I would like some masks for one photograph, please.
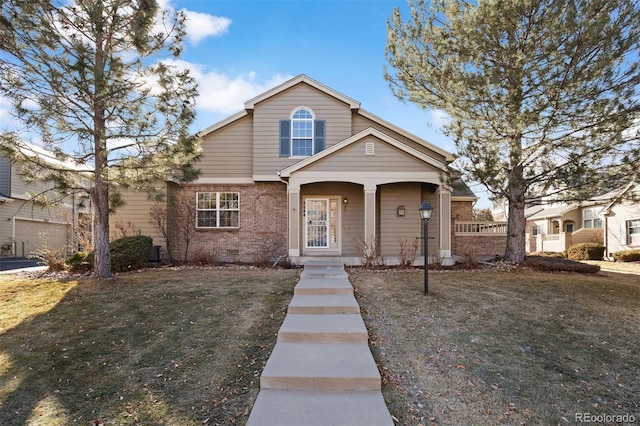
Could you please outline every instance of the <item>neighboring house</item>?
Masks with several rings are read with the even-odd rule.
[[[184,185],[167,184],[167,195],[188,194],[195,208],[195,235],[191,243],[190,257],[208,258],[229,262],[254,262],[257,258],[286,256],[296,265],[312,259],[337,259],[348,264],[359,264],[363,255],[375,249],[387,264],[397,264],[402,240],[409,246],[419,243],[415,264],[421,263],[421,222],[418,210],[423,200],[427,200],[435,207],[429,225],[429,253],[433,260],[451,263],[454,232],[452,212],[469,217],[476,196],[466,188],[454,190],[445,183],[452,154],[362,109],[360,103],[304,75],[300,75],[246,102],[244,110],[200,132],[203,153],[197,165],[202,171],[197,181]],[[165,245],[159,233],[149,225],[148,214],[153,203],[143,197],[130,195],[125,198],[127,204],[112,215],[110,224],[130,222],[154,238],[154,244]]]
[[[18,174],[18,168],[7,157],[0,157],[0,254],[4,256],[28,256],[44,249],[62,250],[68,252],[78,248],[74,246],[79,214],[87,200],[73,196],[63,196],[55,191],[55,185],[51,182],[26,183]],[[45,197],[62,201],[53,205],[45,206],[33,201],[34,197]],[[50,162],[58,162],[52,154],[38,147],[31,147]]]
[[[535,252],[562,252],[572,245],[582,243],[593,243],[604,244],[605,224],[603,210],[619,191],[614,191],[595,197],[589,201],[577,203],[549,202],[545,200],[548,204],[538,206],[540,210],[526,218],[526,251],[530,253]]]
[[[617,195],[600,213],[604,218],[604,244],[606,247],[605,256],[610,257],[612,253],[625,250],[635,250],[640,249],[640,183],[636,182],[631,182],[624,188]]]

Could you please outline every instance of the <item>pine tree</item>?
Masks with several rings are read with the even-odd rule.
[[[109,209],[115,207],[119,191],[126,188],[151,191],[161,181],[193,178],[196,172],[190,165],[198,155],[199,141],[189,133],[188,127],[195,117],[196,84],[189,72],[176,66],[175,58],[180,56],[184,35],[184,16],[161,11],[155,0],[2,0],[0,19],[0,93],[12,101],[15,115],[25,127],[0,133],[0,146],[12,159],[30,165],[22,169],[24,173],[35,170],[34,163],[48,171],[39,178],[55,179],[59,188],[74,190],[80,181],[76,170],[41,162],[23,141],[30,137],[39,141],[62,161],[73,162],[90,170],[90,185],[87,189],[92,200],[95,261],[94,275],[99,278],[110,278],[109,233]]]
[[[410,0],[411,18],[404,23],[397,7],[388,23],[387,59],[393,70],[385,69],[385,76],[396,96],[427,109],[443,110],[451,119],[444,132],[453,139],[466,178],[483,184],[495,199],[507,199],[509,208],[508,231],[505,259],[518,264],[525,259],[525,202],[541,193],[555,192],[566,199],[584,199],[601,190],[608,189],[618,180],[633,178],[640,160],[637,130],[633,130],[633,120],[638,114],[640,73],[637,59],[640,34],[640,14],[636,0],[576,0],[571,2],[555,0],[435,0],[429,2]]]

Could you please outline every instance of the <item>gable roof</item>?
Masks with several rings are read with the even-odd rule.
[[[245,109],[250,110],[254,109],[256,104],[266,100],[284,91],[301,83],[305,83],[349,105],[352,110],[360,108],[360,102],[359,102],[336,91],[318,82],[303,74],[301,74],[245,102]]]
[[[567,204],[569,205],[564,205],[553,207],[548,208],[544,208],[536,213],[533,214],[527,218],[531,220],[544,219],[562,216],[562,215],[579,207],[577,204]]]
[[[358,114],[366,118],[392,130],[400,134],[441,155],[445,157],[446,161],[451,162],[455,160],[453,154],[421,138],[389,122],[379,117],[374,114],[363,109],[359,109]]]
[[[448,171],[446,165],[439,161],[413,148],[408,146],[386,134],[376,129],[370,127],[342,141],[294,164],[286,168],[279,172],[280,177],[284,178],[292,176],[291,174],[321,160],[346,147],[359,141],[368,136],[373,136],[416,158],[425,162],[444,172]]]
[[[234,114],[196,133],[197,137],[204,137],[215,131],[232,123],[250,114],[258,103],[264,101],[301,83],[305,83],[330,96],[349,105],[349,107],[363,117],[368,119],[401,135],[438,154],[443,156],[448,162],[452,162],[454,158],[453,154],[397,126],[361,108],[359,102],[332,89],[303,74],[301,74],[245,102],[245,109]]]
[[[606,214],[610,213],[612,207],[619,202],[628,191],[637,186],[640,190],[640,184],[639,182],[631,181],[614,197],[613,198],[610,203],[605,206],[602,210],[602,212]]]

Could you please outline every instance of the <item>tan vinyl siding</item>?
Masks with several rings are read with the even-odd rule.
[[[326,120],[326,133],[325,146],[329,147],[351,136],[351,113],[348,105],[306,84],[300,84],[261,103],[257,104],[254,112],[253,147],[253,174],[259,176],[271,176],[277,180],[277,172],[299,161],[299,158],[279,157],[279,121],[289,119],[291,112],[297,107],[304,106],[310,108],[318,120]]]
[[[157,245],[165,247],[165,242],[160,232],[154,226],[149,223],[151,207],[155,205],[156,201],[148,199],[147,194],[138,192],[127,191],[121,195],[126,204],[110,214],[109,220],[110,226],[110,238],[113,239],[124,236],[117,228],[121,226],[126,229],[129,228],[129,223],[133,225],[136,233],[139,231],[141,235],[150,236],[153,240],[153,245]]]
[[[371,127],[391,136],[395,139],[415,149],[428,155],[441,162],[446,163],[446,159],[441,155],[414,141],[398,133],[397,133],[386,127],[360,115],[354,111],[352,119],[352,134],[355,134],[368,128]]]
[[[11,167],[11,197],[20,199],[21,200],[27,200],[33,195],[44,194],[50,197],[57,197],[58,195],[53,191],[54,185],[51,181],[47,182],[35,182],[27,184],[20,176],[18,172],[18,167]]]
[[[203,138],[201,159],[195,164],[201,171],[200,178],[232,178],[236,177],[247,178],[252,177],[252,119],[250,115],[234,122]]]
[[[437,171],[435,168],[373,136],[369,136],[358,142],[354,143],[330,156],[308,166],[305,170],[338,172],[343,171],[348,171],[352,172],[361,171],[369,171],[373,173],[380,172],[396,172],[400,170],[403,172],[414,172]],[[365,155],[366,143],[374,143],[374,155]]]
[[[384,185],[379,188],[379,227],[380,255],[385,256],[398,256],[400,252],[400,240],[406,240],[407,254],[413,244],[421,235],[421,222],[418,210],[421,204],[421,185],[417,183],[394,184]],[[404,206],[405,217],[397,217],[397,206]]]

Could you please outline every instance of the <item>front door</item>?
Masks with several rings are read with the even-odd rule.
[[[314,250],[333,251],[338,250],[338,230],[339,198],[307,198],[305,201],[305,248],[309,250]]]

